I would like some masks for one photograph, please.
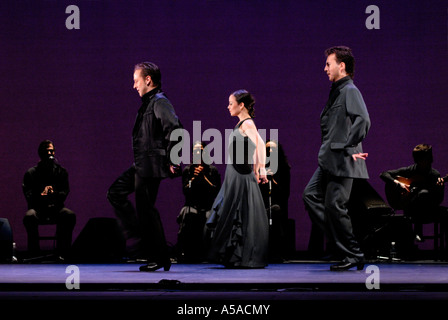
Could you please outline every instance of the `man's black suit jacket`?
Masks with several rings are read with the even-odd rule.
[[[142,98],[142,104],[138,112],[132,134],[134,161],[134,165],[138,174],[142,177],[149,177],[164,178],[169,177],[170,173],[169,167],[172,162],[169,157],[171,149],[178,141],[170,141],[171,134],[175,129],[182,128],[181,122],[179,120],[171,103],[159,87],[145,94]]]

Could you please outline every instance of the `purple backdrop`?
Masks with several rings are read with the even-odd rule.
[[[243,1],[212,0],[208,1],[164,1],[40,0],[36,1],[2,1],[0,5],[0,44],[2,105],[0,109],[1,136],[0,179],[1,206],[0,217],[9,218],[19,250],[26,247],[26,235],[22,222],[26,207],[21,187],[24,172],[38,162],[37,147],[41,140],[48,138],[54,140],[59,162],[69,170],[71,190],[66,205],[77,213],[76,237],[91,217],[114,217],[113,211],[106,200],[106,191],[115,178],[132,163],[131,131],[140,100],[132,85],[133,64],[145,60],[155,61],[162,70],[164,87],[186,129],[191,132],[193,120],[201,121],[202,129],[217,128],[223,132],[235,125],[236,119],[230,117],[226,108],[229,93],[244,87],[256,95],[257,127],[267,129],[277,129],[292,166],[290,217],[296,221],[296,249],[305,250],[308,243],[310,222],[301,200],[302,191],[315,169],[320,141],[319,115],[327,98],[330,84],[323,71],[325,59],[323,52],[328,47],[342,44],[352,47],[357,60],[355,83],[363,94],[372,120],[372,128],[365,142],[371,184],[383,195],[383,184],[378,177],[381,171],[411,163],[411,148],[419,143],[430,143],[434,147],[436,167],[444,174],[448,173],[445,127],[447,104],[447,4],[443,1]],[[183,203],[180,179],[163,181],[157,205],[162,215],[169,242],[176,243],[177,226],[175,219]],[[80,30],[68,30],[65,25],[67,6],[75,4],[80,8]],[[365,25],[367,7],[374,3],[380,10],[380,30],[368,30]],[[224,165],[219,165],[220,172],[224,173]]]

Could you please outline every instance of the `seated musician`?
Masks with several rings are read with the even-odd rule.
[[[403,209],[404,214],[412,219],[414,226],[414,233],[417,241],[421,241],[422,229],[423,223],[433,222],[440,215],[439,207],[444,198],[444,178],[440,178],[440,173],[432,167],[433,159],[432,146],[427,144],[420,144],[414,147],[412,154],[415,164],[394,170],[389,170],[381,173],[380,178],[386,182],[386,195],[389,203],[395,209]]]

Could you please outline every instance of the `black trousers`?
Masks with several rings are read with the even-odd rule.
[[[63,255],[67,254],[71,246],[73,229],[76,223],[76,216],[74,212],[67,208],[58,209],[50,208],[47,210],[39,209],[41,210],[29,209],[26,213],[23,222],[27,232],[28,242],[28,251],[32,253],[36,253],[40,251],[39,234],[38,226],[48,224],[56,224],[56,248],[59,254]]]
[[[348,214],[347,204],[349,200],[353,183],[353,179],[349,178],[336,177],[326,173],[319,167],[313,175],[305,189],[303,195],[303,199],[307,210],[313,223],[321,229],[343,257],[343,261],[348,262],[356,263],[364,260],[364,254],[361,252],[360,247],[354,235],[351,220]]]
[[[426,189],[422,189],[413,193],[409,203],[404,208],[404,214],[409,217],[410,217],[414,225],[414,233],[417,235],[422,236],[423,230],[423,224],[432,222],[439,221],[443,222],[446,217],[444,217],[443,210],[435,200],[434,202],[434,197],[432,196],[430,191]]]
[[[156,260],[154,262],[164,262],[169,258],[169,254],[162,222],[158,211],[155,206],[161,179],[152,177],[146,178],[141,177],[136,173],[136,169],[132,166],[116,179],[109,189],[107,195],[108,200],[114,208],[124,233],[126,239],[134,238],[137,243],[137,247],[134,253],[137,257]],[[135,209],[128,197],[131,193],[135,193]]]

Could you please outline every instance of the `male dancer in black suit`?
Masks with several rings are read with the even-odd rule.
[[[107,198],[114,208],[123,228],[127,239],[132,238],[137,239],[139,252],[151,260],[151,254],[154,261],[140,267],[140,271],[155,271],[163,267],[166,272],[170,269],[171,264],[164,231],[159,213],[155,207],[156,198],[161,180],[175,173],[176,167],[170,160],[170,152],[176,141],[170,141],[171,131],[182,127],[172,105],[161,89],[161,72],[156,64],[149,62],[144,62],[136,65],[134,69],[134,87],[138,92],[142,100],[142,104],[138,112],[132,134],[134,157],[134,164],[121,175],[108,190]],[[135,191],[135,210],[127,197]]]
[[[332,84],[329,99],[321,115],[321,126],[322,142],[318,156],[318,167],[305,189],[303,195],[305,206],[313,223],[322,229],[344,258],[340,264],[331,266],[331,271],[348,270],[355,266],[359,269],[364,268],[364,256],[353,233],[351,221],[347,211],[347,206],[354,178],[369,179],[365,161],[367,154],[363,152],[361,142],[365,138],[370,127],[370,121],[367,109],[360,92],[353,83],[354,69],[354,58],[349,48],[341,46],[327,49],[325,53],[327,57],[325,70]]]

